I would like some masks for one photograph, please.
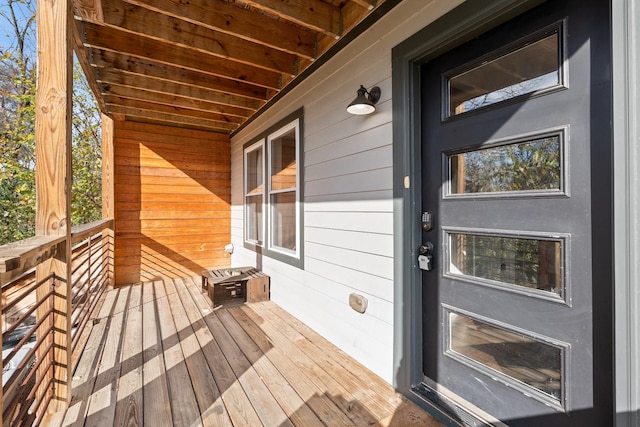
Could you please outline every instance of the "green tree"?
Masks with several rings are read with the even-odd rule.
[[[30,1],[21,2],[12,0],[6,0],[6,4],[0,10],[0,16],[8,26],[7,40],[11,42],[2,47],[0,66],[2,111],[0,115],[0,178],[0,243],[6,243],[35,235],[35,165],[34,124],[35,70],[29,54],[32,50],[30,45],[35,29],[34,22],[35,16]]]
[[[73,164],[72,207],[72,225],[78,225],[101,219],[102,215],[101,204],[101,117],[95,101],[79,64],[75,61],[74,68],[73,114],[72,127],[72,160]]]

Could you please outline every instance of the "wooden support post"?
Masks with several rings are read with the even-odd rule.
[[[70,327],[71,289],[71,225],[70,210],[72,176],[71,153],[71,136],[73,57],[70,41],[70,27],[72,20],[70,0],[37,0],[37,16],[38,64],[36,102],[36,186],[37,191],[36,232],[37,236],[61,235],[66,236],[56,257],[37,266],[36,276],[39,280],[53,272],[57,276],[52,320],[46,320],[41,328],[46,330],[48,322],[53,322],[54,357],[55,361],[53,372],[37,372],[38,376],[46,376],[53,379],[53,386],[37,393],[52,393],[51,411],[65,409],[71,394],[71,331]],[[50,290],[51,284],[47,281],[37,292],[39,298]],[[45,305],[37,311],[38,319],[44,318],[48,309]],[[38,358],[45,358],[46,354],[38,354]]]
[[[114,214],[115,197],[114,190],[114,121],[108,116],[104,114],[102,116],[102,219],[114,219]],[[109,286],[113,287],[115,283],[115,224],[110,228],[102,232],[105,241],[107,250],[103,254],[103,263],[107,265]]]

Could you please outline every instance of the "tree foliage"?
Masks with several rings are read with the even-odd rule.
[[[0,7],[0,19],[6,32],[6,39],[0,47],[0,140],[0,245],[35,235],[36,190],[35,183],[35,107],[36,74],[35,59],[35,11],[31,0],[4,0]],[[72,224],[77,225],[101,218],[101,154],[100,115],[82,73],[76,63],[74,67],[72,149],[73,169],[72,202]]]

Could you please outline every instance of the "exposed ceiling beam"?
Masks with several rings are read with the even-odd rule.
[[[108,85],[103,90],[102,94],[108,99],[112,97],[117,97],[137,100],[161,104],[174,107],[197,110],[214,113],[218,113],[231,118],[236,117],[243,119],[249,117],[252,111],[246,109],[213,103],[199,99],[188,98],[171,94],[145,90],[128,86]]]
[[[249,81],[256,85],[271,89],[280,90],[282,83],[282,74],[269,71],[230,61],[211,55],[207,55],[192,49],[179,47],[173,44],[144,37],[132,37],[131,33],[113,28],[88,22],[84,24],[84,44],[89,46],[113,51],[123,55],[127,55],[151,60],[221,77],[241,81]]]
[[[233,36],[131,4],[125,2],[121,0],[103,0],[104,24],[116,27],[157,40],[166,41],[173,44],[246,64],[289,75],[295,75],[298,67],[298,57],[290,53],[269,48],[263,45]]]
[[[277,20],[270,16],[236,6],[230,1],[190,0],[187,6],[177,1],[169,0],[125,0],[129,3],[134,4],[187,21],[267,46],[311,59],[316,57],[317,32],[305,29],[295,24],[282,20]]]
[[[237,126],[243,121],[240,117],[235,117],[213,112],[199,110],[190,108],[178,107],[159,103],[144,101],[127,97],[123,97],[108,95],[104,97],[107,105],[117,105],[144,110],[153,111],[181,116],[192,117],[225,123],[233,124]]]
[[[102,86],[102,92],[108,92],[111,85],[140,89],[153,92],[172,94],[176,96],[244,109],[250,114],[256,111],[262,104],[257,100],[239,96],[222,93],[202,86],[195,86],[187,85],[182,82],[174,82],[151,77],[133,74],[117,70],[111,70],[101,69],[99,73],[100,83],[104,83]]]
[[[303,0],[293,1],[271,0],[243,0],[241,1],[255,8],[274,14],[283,19],[291,21],[303,26],[336,38],[342,35],[341,14],[341,9],[328,3],[318,0]]]
[[[239,126],[235,124],[204,119],[198,119],[186,116],[181,116],[174,114],[170,114],[153,110],[144,110],[137,108],[115,105],[108,105],[109,111],[114,114],[121,114],[124,118],[151,122],[186,126],[193,128],[203,128],[218,132],[229,133]]]
[[[124,71],[142,76],[147,76],[183,84],[206,87],[224,93],[250,98],[260,101],[268,99],[269,92],[267,89],[244,82],[226,79],[182,68],[168,64],[119,54],[101,49],[91,49],[92,65],[110,70]],[[100,69],[97,74],[100,80]]]

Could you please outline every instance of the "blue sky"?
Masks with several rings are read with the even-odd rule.
[[[9,16],[9,10],[7,4],[7,0],[0,0],[0,25],[0,50],[5,51],[8,49],[15,47],[15,38],[13,29],[9,21],[5,18]],[[18,18],[23,24],[31,14],[27,7],[19,2],[14,2],[14,9]],[[35,36],[28,47],[35,50]],[[32,34],[35,34],[35,25],[32,28]]]

